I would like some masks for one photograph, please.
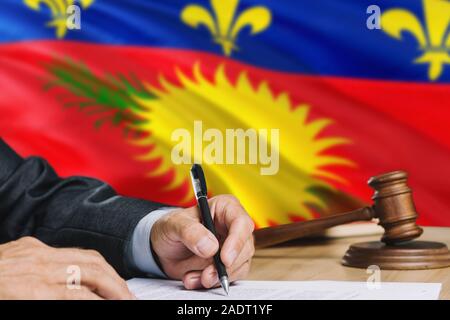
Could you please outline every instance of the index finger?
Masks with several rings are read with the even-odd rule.
[[[252,233],[254,229],[254,224],[252,220],[245,210],[235,198],[233,197],[222,203],[217,203],[214,208],[217,221],[226,226],[228,230],[228,234],[223,244],[221,251],[221,259],[227,267],[231,266],[242,250],[248,240],[252,237]]]

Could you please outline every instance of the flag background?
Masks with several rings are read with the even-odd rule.
[[[447,167],[450,162],[450,133],[448,129],[450,113],[450,68],[447,64],[438,78],[431,82],[428,73],[429,65],[412,63],[421,53],[416,38],[406,31],[401,40],[392,37],[382,30],[369,30],[366,26],[366,9],[373,1],[347,0],[343,1],[323,0],[318,1],[258,0],[238,1],[238,13],[255,6],[263,6],[270,10],[272,17],[269,27],[253,35],[250,27],[243,28],[236,39],[237,50],[226,56],[205,27],[192,28],[180,19],[181,12],[187,5],[196,4],[213,11],[211,2],[198,0],[143,1],[96,0],[82,10],[82,30],[69,30],[61,40],[56,37],[55,28],[45,26],[51,18],[51,10],[42,2],[39,11],[33,10],[22,1],[5,0],[0,14],[0,132],[3,138],[22,154],[43,156],[63,175],[89,175],[105,180],[123,194],[186,206],[186,195],[191,191],[187,180],[170,189],[166,188],[177,173],[172,169],[161,175],[148,175],[162,165],[160,159],[136,160],[136,156],[144,153],[142,146],[132,144],[123,131],[124,123],[107,123],[96,129],[92,117],[76,108],[63,108],[66,102],[78,97],[68,84],[46,88],[56,78],[51,66],[66,59],[84,64],[95,76],[93,87],[105,74],[124,75],[158,87],[161,75],[174,83],[179,83],[178,69],[192,76],[194,64],[200,64],[202,73],[213,82],[218,66],[225,65],[227,77],[235,84],[241,73],[245,71],[254,87],[266,80],[275,96],[286,91],[294,110],[298,104],[308,104],[310,108],[309,121],[326,117],[334,122],[319,133],[319,137],[336,136],[347,138],[352,143],[333,147],[326,152],[351,160],[353,166],[330,165],[325,168],[343,180],[316,177],[332,185],[335,191],[320,195],[327,205],[323,208],[311,208],[312,215],[297,216],[281,210],[276,215],[286,215],[292,220],[343,211],[370,202],[372,190],[365,185],[370,176],[397,169],[408,171],[422,225],[450,226],[450,172]],[[376,1],[383,12],[399,7],[416,15],[426,31],[428,19],[424,13],[425,4],[436,3],[443,6],[439,16],[448,31],[450,17],[449,0],[411,1]],[[284,221],[273,218],[266,222],[272,224]],[[114,109],[114,102],[100,102]],[[442,44],[447,53],[449,48],[443,37]],[[225,191],[237,192],[231,187]]]

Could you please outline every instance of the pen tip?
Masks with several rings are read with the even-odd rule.
[[[222,277],[220,280],[222,286],[224,290],[228,297],[229,293],[229,282],[227,277]]]

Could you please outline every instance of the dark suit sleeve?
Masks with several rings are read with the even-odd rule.
[[[99,251],[112,266],[125,278],[138,275],[130,269],[126,260],[126,251],[134,229],[137,224],[146,214],[159,208],[161,204],[120,196],[109,186],[101,181],[84,177],[72,177],[65,179],[60,178],[44,159],[33,157],[23,159],[14,152],[5,142],[0,139],[0,244],[25,236],[33,236],[52,246],[61,247],[76,247],[93,249]]]

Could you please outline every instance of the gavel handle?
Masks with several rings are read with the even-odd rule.
[[[356,221],[371,220],[374,218],[374,210],[370,207],[365,207],[356,210],[328,217],[312,220],[292,223],[259,229],[254,231],[255,241],[255,247],[260,248],[277,244],[319,232],[334,226]]]

